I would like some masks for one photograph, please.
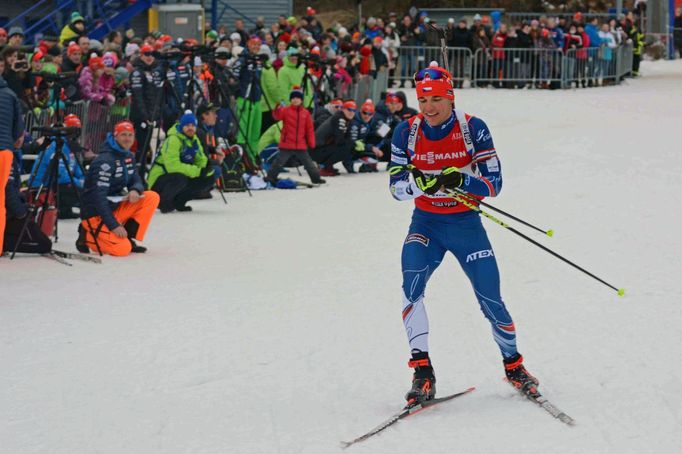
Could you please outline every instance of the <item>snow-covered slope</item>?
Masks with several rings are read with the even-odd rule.
[[[155,216],[147,240],[148,254],[118,259],[105,256],[102,266],[78,262],[71,268],[40,258],[0,259],[0,453],[338,453],[339,443],[365,432],[398,409],[410,382],[409,351],[401,322],[400,253],[412,206],[390,198],[384,173],[339,176],[321,189],[230,195],[227,207],[218,199],[191,203],[196,211]],[[618,87],[567,91],[462,90],[457,93],[458,106],[488,121],[503,165],[506,186],[493,204],[557,232],[555,238],[538,240],[628,292],[624,298],[496,225],[485,221],[502,273],[503,294],[517,325],[520,349],[546,396],[578,421],[569,428],[521,398],[504,382],[499,354],[467,280],[452,257],[447,258],[428,285],[426,303],[430,315],[432,355],[442,395],[477,385],[477,392],[400,423],[352,450],[359,453],[467,452],[675,453],[682,442],[682,305],[676,288],[681,270],[680,210],[682,61],[644,64],[643,77]],[[59,248],[73,250],[75,222],[62,222]]]

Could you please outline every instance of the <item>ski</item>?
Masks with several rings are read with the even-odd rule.
[[[318,184],[309,183],[301,181],[291,179],[296,185],[298,187],[300,187],[313,188],[321,186]]]
[[[474,386],[464,391],[442,397],[429,400],[422,403],[415,403],[406,405],[403,409],[370,431],[363,435],[362,435],[351,441],[341,441],[341,447],[345,449],[357,443],[365,440],[383,431],[400,420],[442,403],[470,393],[476,389]]]
[[[64,258],[60,256],[53,251],[49,252],[41,255],[42,256],[49,259],[57,261],[57,262],[67,266],[74,266]]]
[[[74,259],[97,264],[101,264],[102,262],[101,258],[84,254],[76,253],[71,253],[52,249],[51,254],[59,257],[63,259]]]
[[[520,394],[538,405],[555,418],[568,425],[571,426],[575,425],[575,420],[550,402],[535,388],[533,389],[519,389],[517,390]]]

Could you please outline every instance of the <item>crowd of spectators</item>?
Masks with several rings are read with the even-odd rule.
[[[33,45],[26,45],[22,28],[0,29],[0,79],[15,94],[24,116],[62,112],[50,121],[81,129],[81,122],[105,124],[110,115],[98,114],[102,109],[124,109],[131,123],[111,125],[101,148],[109,155],[132,153],[142,184],[161,195],[158,206],[162,212],[189,211],[188,200],[211,197],[210,189],[243,190],[269,187],[292,188],[292,180],[278,178],[285,169],[304,165],[314,185],[339,174],[338,163],[349,173],[378,171],[377,163],[390,159],[390,136],[397,123],[417,113],[408,107],[402,84],[418,69],[410,58],[401,58],[400,47],[441,46],[435,24],[425,12],[366,19],[361,30],[336,23],[325,29],[311,7],[303,17],[281,17],[268,27],[260,17],[250,30],[241,19],[206,32],[202,41],[153,31],[139,37],[132,31],[112,31],[101,41],[88,38],[88,24],[82,15],[74,11],[59,35],[44,35]],[[506,25],[494,17],[475,15],[470,21],[451,19],[443,26],[448,46],[484,52],[493,63],[473,70],[505,76],[504,49],[560,49],[582,60],[581,50],[598,49],[602,58],[618,45],[631,39],[635,55],[641,55],[642,38],[632,15],[608,22],[584,21],[580,12],[570,20],[541,17],[528,22]],[[60,190],[70,188],[87,193],[87,168],[90,164],[105,165],[81,141],[70,137],[63,149],[77,181],[59,177]],[[21,160],[21,153],[54,155],[54,142],[29,135],[15,151],[15,160]],[[581,75],[583,86],[601,83],[598,66],[577,65],[571,71]],[[61,217],[74,217],[79,198],[62,196]],[[386,76],[380,97],[371,98],[367,83],[382,75]],[[100,107],[86,110],[82,117],[63,114],[78,103]],[[31,186],[40,185],[45,166],[33,168]],[[452,69],[455,77],[465,70],[463,60],[454,59]],[[530,71],[543,72],[542,63],[530,67]],[[112,233],[117,228],[108,212]],[[638,57],[632,69],[637,74]]]

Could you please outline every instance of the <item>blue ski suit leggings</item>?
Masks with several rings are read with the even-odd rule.
[[[508,358],[517,354],[515,329],[512,319],[501,298],[499,272],[492,248],[478,214],[474,212],[447,214],[437,214],[415,209],[409,231],[404,243],[402,253],[403,293],[403,321],[412,352],[428,352],[428,320],[423,301],[427,282],[442,260],[447,250],[454,254],[472,284],[477,300],[484,315],[491,322],[494,339],[498,345],[504,358]]]

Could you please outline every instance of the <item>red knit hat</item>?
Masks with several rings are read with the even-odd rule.
[[[452,83],[452,77],[448,71],[438,66],[437,62],[434,61],[430,63],[429,67],[416,73],[414,77],[417,94],[417,98],[428,96],[440,96],[454,101],[454,93]]]
[[[94,56],[89,59],[88,64],[89,67],[91,71],[93,71],[104,68],[103,60],[102,57]]]
[[[71,42],[68,47],[67,50],[67,56],[71,56],[73,53],[78,52],[82,52],[82,50],[80,46],[76,43],[75,42]]]
[[[82,125],[80,119],[74,114],[68,114],[64,119],[64,126],[67,127],[73,127],[80,128]]]
[[[375,111],[375,106],[371,99],[367,99],[362,105],[360,110],[364,113],[365,112],[370,112],[373,114]]]
[[[114,128],[114,136],[116,136],[122,132],[127,132],[134,133],[134,127],[132,123],[129,121],[125,120],[116,124]]]
[[[357,104],[352,100],[348,100],[350,101],[345,101],[343,104],[343,108],[346,109],[357,110]]]
[[[148,44],[145,44],[141,46],[140,51],[141,54],[150,53],[154,52],[154,47]]]
[[[386,96],[385,102],[388,104],[389,103],[398,103],[403,101],[401,99],[397,94],[393,93],[388,93]]]

